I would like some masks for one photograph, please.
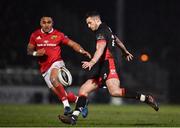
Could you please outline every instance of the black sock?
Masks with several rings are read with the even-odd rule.
[[[84,108],[87,102],[87,97],[84,96],[80,96],[78,99],[77,103],[76,104],[75,110],[82,111],[82,108]]]
[[[121,88],[124,89],[123,92],[123,96],[121,97],[128,98],[135,99],[139,100],[141,95],[141,94],[138,93],[134,91],[132,91],[129,89]]]

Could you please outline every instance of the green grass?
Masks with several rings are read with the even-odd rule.
[[[180,106],[171,106],[165,105],[160,107],[160,111],[156,113],[153,109],[146,105],[127,105],[115,106],[106,104],[100,105],[94,104],[96,105],[89,105],[89,113],[88,118],[84,119],[80,116],[76,126],[81,127],[81,126],[86,127],[86,126],[91,127],[95,126],[98,127],[104,127],[102,126],[111,127],[119,127],[123,126],[136,127],[160,127],[180,126]],[[57,115],[61,113],[62,115],[63,111],[62,105],[0,105],[0,126],[7,127],[13,126],[14,127],[16,126],[21,127],[19,126],[27,127],[25,126],[32,127],[38,126],[41,127],[45,126],[48,127],[64,127],[71,126],[62,123],[58,120]]]

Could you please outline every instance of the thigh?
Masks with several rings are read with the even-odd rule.
[[[120,88],[120,80],[116,78],[112,78],[107,80],[106,81],[106,85],[111,95],[112,92],[115,92],[119,90]]]
[[[45,81],[49,88],[52,88],[53,87],[52,80],[53,79],[55,79],[57,81],[58,72],[59,68],[65,66],[64,62],[61,60],[62,61],[57,61],[53,63],[49,69],[43,74],[41,75],[43,76]]]
[[[80,87],[79,91],[79,95],[81,95],[88,96],[89,94],[90,93],[98,88],[97,80],[96,82],[94,79],[90,79],[88,80]]]
[[[48,72],[50,73],[50,77],[57,78],[58,74],[58,70],[62,67],[65,66],[65,65],[63,61],[57,61],[53,63],[50,68]]]
[[[58,77],[58,73],[59,69],[55,68],[52,68],[50,74],[50,79],[54,78],[55,79],[59,78]]]
[[[43,76],[46,83],[49,88],[52,88],[53,86],[50,80],[50,73],[47,73],[44,75]]]
[[[54,68],[50,68],[52,69],[50,70],[45,74],[43,74],[44,79],[48,87],[50,88],[54,87],[52,81],[56,81],[57,81],[57,77],[58,69]],[[55,80],[53,80],[53,79],[54,79]]]

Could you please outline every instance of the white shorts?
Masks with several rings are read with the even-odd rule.
[[[53,86],[50,80],[51,69],[52,70],[54,68],[60,69],[60,67],[64,67],[65,65],[64,61],[60,60],[62,61],[57,61],[53,63],[49,69],[44,73],[41,75],[43,76],[46,83],[49,88],[52,88]]]

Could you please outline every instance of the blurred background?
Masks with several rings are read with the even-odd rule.
[[[180,30],[180,0],[115,0],[111,1],[97,0],[85,1],[87,0],[77,0],[73,1],[67,0],[54,0],[50,1],[46,0],[42,1],[35,0],[27,1],[19,1],[1,0],[0,5],[0,35],[0,49],[0,104],[13,103],[21,104],[32,103],[57,103],[58,101],[56,97],[51,93],[39,72],[37,61],[35,57],[27,56],[26,49],[31,33],[39,27],[39,21],[41,17],[45,15],[52,16],[55,22],[54,27],[64,33],[70,38],[79,43],[86,49],[92,53],[94,53],[95,47],[94,35],[92,33],[87,27],[83,16],[89,11],[97,11],[101,14],[103,21],[105,21],[124,43],[128,49],[134,56],[134,60],[130,62],[126,62],[122,57],[121,70],[121,82],[124,87],[128,87],[138,91],[152,94],[157,98],[160,103],[169,104],[180,104],[180,81],[179,77],[180,71],[180,58],[179,54]],[[63,45],[62,50],[62,55],[67,67],[71,72],[73,76],[73,85],[67,89],[76,93],[77,93],[79,87],[85,80],[86,75],[81,68],[81,61],[85,59],[80,55],[69,48]],[[130,103],[134,101],[114,98],[111,98],[108,93],[107,89],[101,89],[90,96],[91,102],[98,103],[111,103],[115,104]]]

